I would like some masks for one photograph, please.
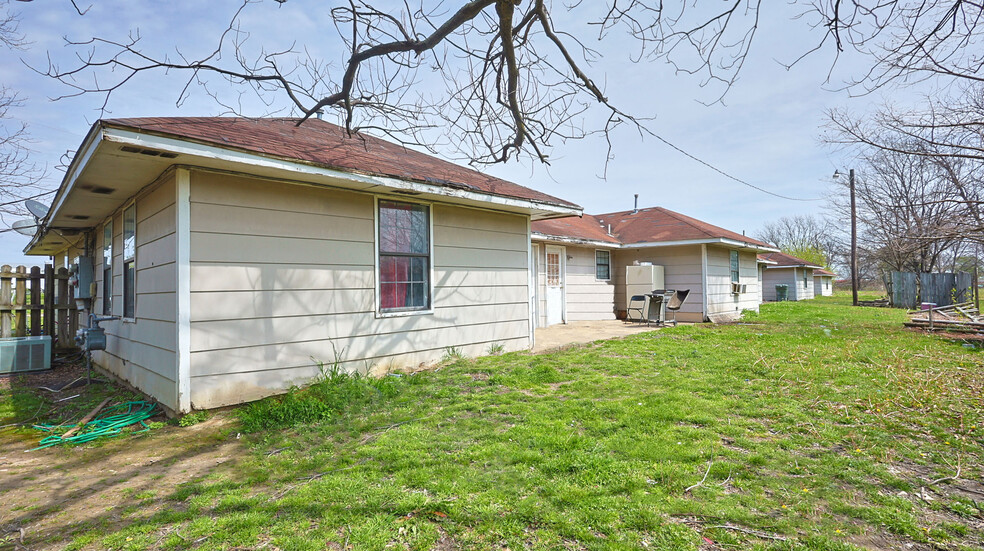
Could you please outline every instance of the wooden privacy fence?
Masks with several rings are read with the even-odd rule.
[[[918,308],[920,303],[927,302],[934,303],[938,306],[945,306],[974,300],[974,288],[972,274],[967,272],[945,273],[921,273],[892,271],[888,280],[888,293],[893,307],[913,309]]]
[[[50,264],[42,268],[37,266],[29,267],[19,266],[14,269],[8,265],[0,266],[0,337],[11,337],[51,335],[57,347],[66,348],[75,347],[74,336],[78,326],[78,315],[72,291],[68,283],[69,273],[65,267],[56,269]]]

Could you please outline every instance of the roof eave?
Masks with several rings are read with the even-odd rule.
[[[102,121],[97,121],[89,130],[68,167],[47,213],[44,218],[38,221],[38,229],[27,245],[23,250],[24,254],[31,255],[32,251],[47,234],[49,221],[57,214],[75,183],[82,170],[98,147],[103,138],[102,127]]]
[[[620,244],[596,240],[581,238],[563,236],[551,235],[538,232],[532,232],[531,239],[535,241],[540,241],[592,247],[617,249],[621,247]]]
[[[635,248],[665,247],[670,246],[692,245],[705,244],[714,244],[753,250],[757,252],[779,252],[778,249],[746,242],[736,240],[728,238],[703,238],[699,239],[649,242],[622,244],[622,248],[630,249]]]
[[[584,214],[580,205],[555,203],[533,199],[526,199],[478,191],[474,191],[387,176],[358,173],[300,160],[258,153],[232,147],[224,147],[210,142],[189,138],[177,137],[162,133],[118,125],[102,123],[107,131],[105,137],[107,141],[150,148],[163,149],[179,154],[200,155],[215,159],[271,168],[288,168],[294,172],[314,176],[322,176],[350,181],[355,183],[381,186],[399,190],[453,197],[518,208],[525,208],[543,213],[536,220]]]

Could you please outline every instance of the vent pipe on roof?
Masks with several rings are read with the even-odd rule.
[[[324,112],[324,110],[322,109],[318,109],[316,112],[316,118],[319,120],[323,120]]]
[[[634,205],[633,214],[637,213],[638,211],[638,202],[639,194],[634,194]]]
[[[607,227],[607,231],[608,235],[610,235],[612,234],[611,229],[611,224],[608,224]]]

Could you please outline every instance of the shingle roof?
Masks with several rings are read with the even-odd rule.
[[[820,268],[817,264],[809,262],[794,256],[779,252],[773,252],[775,253],[760,254],[759,257],[778,263],[776,267],[811,267]]]
[[[532,223],[532,231],[545,235],[595,241],[616,244],[620,243],[617,238],[607,233],[607,229],[598,221],[597,217],[586,214],[580,217],[568,217],[550,220],[536,221]]]
[[[318,165],[349,172],[395,178],[476,191],[504,197],[523,199],[569,207],[581,208],[573,203],[404,147],[363,133],[350,138],[342,127],[317,119],[310,119],[298,126],[296,118],[183,117],[105,119],[102,124],[215,145],[225,148]]]
[[[831,276],[836,276],[836,274],[827,270],[823,269],[815,269],[814,271],[814,275]]]
[[[591,239],[619,243],[624,245],[723,238],[761,247],[771,247],[766,243],[661,207],[653,207],[631,211],[626,211],[594,215],[585,215],[576,222],[572,217],[546,221],[534,221],[531,228],[534,232],[546,235]],[[607,235],[607,227],[610,223],[613,235]],[[587,237],[589,230],[595,237]]]

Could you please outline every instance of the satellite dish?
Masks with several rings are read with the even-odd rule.
[[[38,201],[31,199],[25,200],[25,205],[27,209],[34,217],[39,219],[44,218],[48,214],[49,210],[48,206]]]
[[[33,237],[36,233],[37,223],[35,220],[25,219],[16,221],[10,227],[22,235],[24,235]]]

